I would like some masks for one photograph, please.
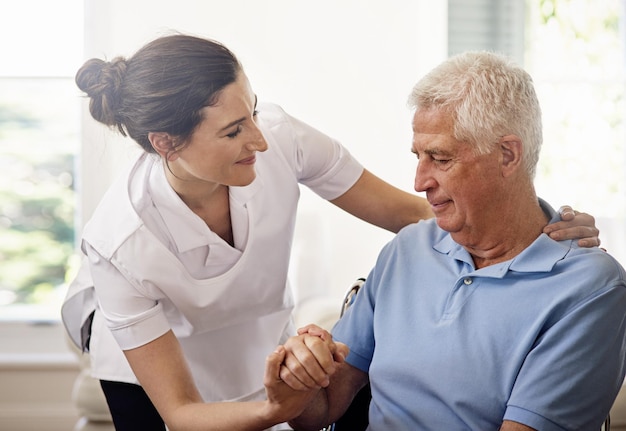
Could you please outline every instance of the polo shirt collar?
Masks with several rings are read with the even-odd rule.
[[[510,261],[510,270],[518,272],[548,272],[552,270],[558,261],[562,260],[569,252],[573,246],[574,240],[568,240],[556,241],[552,239],[546,234],[542,233],[534,242],[517,256]],[[539,203],[543,211],[549,218],[549,223],[554,223],[560,220],[560,215],[545,201],[539,198]]]
[[[535,241],[518,255],[512,259],[498,264],[489,266],[480,270],[482,275],[497,277],[504,277],[508,271],[521,272],[548,272],[552,270],[558,261],[562,260],[569,252],[573,246],[574,240],[555,241],[547,235],[542,233]],[[452,258],[466,263],[473,267],[474,265],[471,255],[460,245],[454,241],[448,232],[439,242],[434,245],[434,249],[440,253],[449,255]],[[555,211],[544,201],[540,199],[540,204],[545,213],[551,217],[550,223],[554,223],[560,219],[559,214]]]

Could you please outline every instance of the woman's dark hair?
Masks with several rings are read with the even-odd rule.
[[[76,74],[76,85],[90,97],[90,112],[94,119],[106,125],[117,128],[124,136],[128,135],[148,152],[155,152],[148,139],[148,132],[165,132],[185,142],[202,120],[201,110],[216,103],[222,89],[236,80],[242,67],[233,53],[218,42],[187,35],[172,35],[159,38],[147,44],[128,59],[118,57],[109,62],[94,58],[86,61]]]

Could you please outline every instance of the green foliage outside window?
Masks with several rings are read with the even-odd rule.
[[[539,195],[556,204],[569,204],[619,228],[626,216],[626,176],[624,172],[626,153],[624,146],[626,139],[626,20],[623,0],[528,0],[529,10],[526,29],[526,66],[533,76],[543,109],[544,141],[538,175],[539,182],[542,186]],[[615,251],[621,244],[614,243],[610,250]],[[611,233],[604,231],[604,240]]]
[[[3,179],[0,183],[0,306],[15,303],[35,304],[49,301],[53,295],[59,295],[65,283],[68,266],[75,249],[74,227],[75,207],[74,178],[74,158],[77,152],[78,128],[78,99],[70,79],[0,79],[0,169]]]

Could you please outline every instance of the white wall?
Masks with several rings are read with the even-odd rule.
[[[282,0],[260,1],[253,0],[205,1],[183,0],[162,3],[158,6],[151,0],[110,0],[106,2],[86,1],[86,57],[112,58],[118,55],[128,56],[149,40],[176,31],[217,39],[224,43],[238,55],[260,100],[272,101],[281,105],[290,113],[342,141],[368,169],[395,185],[412,192],[415,158],[410,152],[410,112],[406,106],[406,98],[413,84],[426,72],[446,57],[446,2],[392,0],[387,2],[355,0],[320,0],[312,1]],[[381,246],[390,238],[390,234],[371,227],[342,213],[306,190],[301,203],[292,268],[300,299],[304,300],[311,295],[327,297],[336,305],[349,284],[357,277],[367,275]],[[86,118],[83,139],[83,191],[83,221],[88,218],[109,180],[109,174],[120,168],[120,149],[134,147],[134,142],[122,140]]]

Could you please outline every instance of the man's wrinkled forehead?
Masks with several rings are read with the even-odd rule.
[[[444,111],[433,109],[417,109],[414,114],[412,124],[414,139],[420,136],[424,136],[439,137],[436,139],[443,139],[443,137],[453,138],[454,122],[452,117]]]

